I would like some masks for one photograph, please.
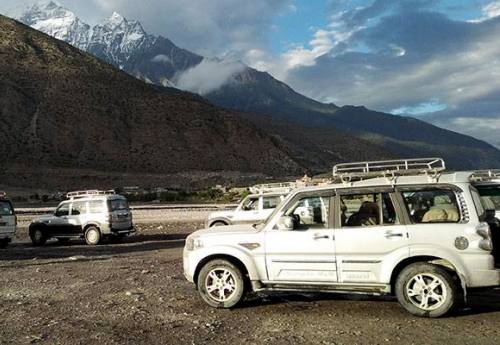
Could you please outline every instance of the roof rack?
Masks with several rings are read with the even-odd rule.
[[[260,184],[253,186],[249,188],[250,192],[254,194],[270,193],[274,192],[277,193],[284,192],[282,193],[287,193],[293,190],[294,189],[299,187],[299,184],[296,182],[283,182],[279,183],[276,183]]]
[[[68,192],[66,195],[67,198],[70,199],[84,198],[85,197],[103,195],[112,195],[116,194],[114,190],[108,190],[104,191],[100,190],[87,190],[85,191],[78,191]]]
[[[498,169],[492,169],[488,170],[481,170],[473,171],[469,178],[472,181],[487,181],[496,179],[500,179],[500,170]]]
[[[346,163],[338,164],[333,167],[333,176],[334,180],[340,181],[345,183],[362,180],[367,178],[386,177],[393,178],[397,176],[408,175],[418,175],[422,174],[434,177],[446,169],[444,160],[441,158],[414,158],[410,159],[389,160],[379,161],[371,161],[351,163]]]

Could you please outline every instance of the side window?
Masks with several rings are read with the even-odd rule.
[[[406,191],[402,193],[403,198],[411,219],[413,223],[455,223],[460,221],[460,214],[456,196],[452,190],[442,189],[431,189],[429,190],[424,190]]]
[[[73,202],[71,205],[71,214],[72,216],[84,214],[86,213],[86,202],[80,201],[78,202]]]
[[[281,201],[280,197],[278,196],[272,196],[270,197],[264,197],[263,200],[263,209],[273,209],[277,207]]]
[[[247,211],[258,210],[259,199],[257,198],[248,198],[244,203],[242,209],[243,211]]]
[[[6,201],[0,201],[0,215],[4,216],[13,215],[14,213],[11,205],[10,202]]]
[[[300,229],[304,230],[312,228],[328,228],[328,220],[330,197],[315,197],[309,197],[303,198],[294,203],[285,213],[286,216],[292,216],[294,223],[294,229]]]
[[[88,204],[89,213],[100,213],[104,212],[104,202],[100,200],[90,200]]]
[[[362,194],[342,195],[340,198],[341,215],[340,213],[342,227],[361,227],[383,225],[391,225],[399,223],[392,201],[388,193],[370,193],[368,194]]]
[[[55,214],[57,217],[68,216],[69,214],[69,205],[67,202],[66,204],[62,204],[62,205],[58,207],[55,213]]]

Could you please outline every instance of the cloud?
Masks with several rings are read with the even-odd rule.
[[[232,76],[244,70],[245,66],[239,62],[209,59],[204,59],[201,63],[194,67],[187,70],[175,78],[175,83],[178,88],[203,95],[215,90],[216,90],[229,81]]]

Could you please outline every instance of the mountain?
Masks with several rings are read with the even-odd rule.
[[[381,148],[393,155],[409,157],[424,156],[442,156],[454,169],[482,168],[500,165],[500,151],[485,142],[431,125],[413,118],[398,116],[372,111],[363,107],[344,106],[340,107],[315,101],[300,94],[267,73],[258,71],[238,62],[205,58],[180,48],[166,38],[147,34],[138,21],[129,21],[116,13],[93,28],[88,29],[75,15],[55,3],[51,2],[31,7],[18,17],[21,21],[78,47],[140,79],[152,84],[176,87],[198,93],[216,105],[232,110],[252,114],[246,118],[279,139],[289,143],[297,142],[297,132],[304,138],[331,131],[331,135],[353,140],[353,136],[377,148]],[[360,155],[351,156],[334,149],[335,155],[324,158],[343,157],[350,162]],[[317,148],[323,153],[331,151],[331,144],[339,144],[338,140],[329,140],[326,147]],[[268,120],[278,121],[282,126],[268,126]],[[68,29],[62,30],[60,23],[66,23]],[[311,157],[309,163],[315,162],[317,157]],[[57,25],[50,26],[50,17]],[[313,171],[320,167],[313,163]],[[72,34],[61,35],[61,31]],[[73,18],[64,21],[60,18]],[[294,145],[294,149],[302,149]],[[357,150],[359,154],[365,150]]]
[[[236,113],[216,107],[200,97],[174,89],[148,85],[86,53],[8,18],[0,16],[0,135],[0,153],[2,160],[0,175],[3,184],[24,185],[39,185],[48,179],[56,185],[58,176],[71,181],[70,185],[83,187],[103,176],[113,177],[115,185],[139,180],[133,176],[145,176],[140,182],[144,185],[160,180],[161,175],[191,172],[195,184],[197,171],[201,176],[215,172],[277,176],[303,174],[304,168],[288,155],[288,149]]]

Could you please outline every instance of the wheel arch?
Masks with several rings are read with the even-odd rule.
[[[197,286],[198,277],[201,270],[208,262],[215,260],[225,260],[230,262],[236,266],[242,273],[245,278],[245,283],[250,287],[250,275],[248,270],[245,264],[238,258],[232,255],[226,254],[214,254],[206,257],[201,260],[196,267],[195,271],[193,276],[194,282]]]
[[[437,256],[431,255],[419,255],[417,256],[409,257],[402,260],[396,265],[391,274],[390,283],[391,290],[391,294],[394,294],[396,281],[398,276],[403,270],[403,269],[412,264],[421,262],[424,263],[429,263],[440,266],[449,271],[454,273],[458,277],[465,294],[466,288],[466,283],[465,278],[462,272],[450,261],[446,259]]]
[[[211,219],[209,223],[208,222],[208,227],[212,227],[213,225],[214,224],[218,222],[223,223],[226,225],[230,225],[231,223],[228,218],[220,217],[218,218]]]

